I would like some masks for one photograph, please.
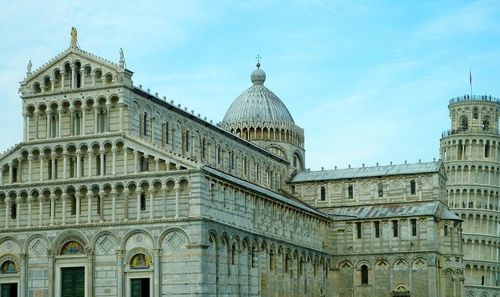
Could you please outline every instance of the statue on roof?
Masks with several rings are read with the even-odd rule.
[[[77,47],[77,29],[74,27],[72,27],[71,30],[71,40],[70,47],[75,48]]]
[[[30,59],[27,66],[27,75],[31,74],[32,72],[32,63]]]
[[[119,55],[120,55],[119,66],[122,68],[126,68],[126,65],[124,56],[124,52],[122,48],[120,48]]]

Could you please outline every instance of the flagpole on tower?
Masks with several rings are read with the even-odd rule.
[[[470,90],[470,97],[472,100],[472,79],[471,70],[470,68],[469,74]]]

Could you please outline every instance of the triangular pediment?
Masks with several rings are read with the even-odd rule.
[[[110,83],[123,82],[125,78],[129,78],[133,75],[131,71],[124,69],[124,63],[116,63],[100,57],[76,47],[70,47],[53,58],[34,71],[28,68],[27,76],[21,83],[20,92],[24,95],[31,95],[39,93],[43,93],[60,90],[59,91],[75,88],[81,84],[86,86]]]

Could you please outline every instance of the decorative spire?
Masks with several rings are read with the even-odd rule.
[[[120,56],[119,65],[121,68],[126,68],[126,64],[124,56],[124,53],[122,48],[121,47],[119,52]]]
[[[71,38],[70,47],[72,48],[76,48],[78,47],[77,42],[77,29],[74,27],[71,28],[71,34],[70,32]]]
[[[27,73],[25,74],[30,75],[32,74],[32,63],[30,59],[27,65]]]
[[[255,59],[257,60],[257,62],[256,66],[259,70],[260,66],[260,61],[262,57],[258,54]]]

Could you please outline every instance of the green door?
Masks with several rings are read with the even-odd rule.
[[[1,292],[0,296],[3,297],[17,297],[17,283],[11,283],[9,284],[2,284],[0,288],[0,292]]]
[[[131,279],[131,297],[150,297],[150,282],[149,278],[142,278],[138,279]]]
[[[85,291],[85,271],[84,267],[68,267],[66,268],[61,268],[61,297],[84,297]]]

